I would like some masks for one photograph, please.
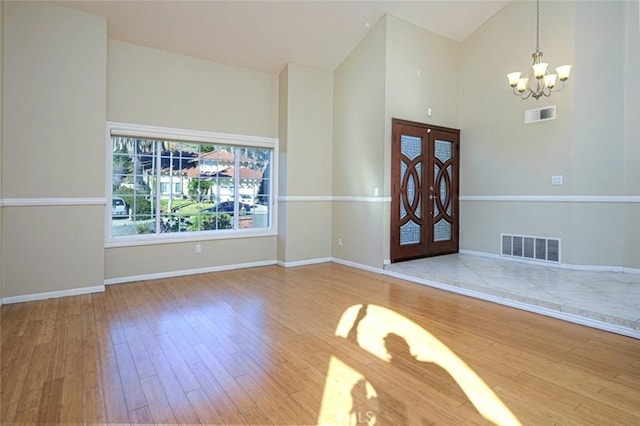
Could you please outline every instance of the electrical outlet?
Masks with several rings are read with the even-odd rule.
[[[202,250],[201,244],[196,244],[195,247],[195,252],[196,254],[200,254]]]
[[[338,243],[338,247],[342,247],[343,246],[343,242],[342,238],[338,238],[337,245]]]
[[[563,176],[561,175],[559,176],[552,176],[552,184],[553,186],[562,185],[563,183]]]

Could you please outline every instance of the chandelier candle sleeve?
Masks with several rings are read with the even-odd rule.
[[[530,97],[537,99],[543,96],[549,97],[552,92],[563,90],[565,81],[570,77],[571,65],[564,65],[556,68],[556,74],[551,73],[548,69],[548,63],[542,62],[543,53],[539,49],[539,22],[540,0],[537,0],[536,42],[536,49],[532,55],[533,61],[532,66],[526,73],[516,72],[512,72],[506,75],[514,94],[524,100]],[[558,80],[562,83],[559,87],[557,84]]]
[[[506,75],[509,81],[510,86],[512,87],[516,87],[520,79],[521,73],[522,72],[513,72]]]
[[[571,68],[571,65],[564,65],[556,68],[557,73],[561,81],[566,81],[569,77],[570,72]]]
[[[555,74],[544,75],[544,82],[547,88],[551,89],[552,88],[555,86],[556,82],[557,75]]]

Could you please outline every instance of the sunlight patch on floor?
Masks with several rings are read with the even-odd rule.
[[[499,425],[521,425],[517,418],[483,380],[461,359],[442,342],[422,327],[405,317],[385,307],[374,305],[354,305],[345,310],[336,329],[336,336],[345,339],[345,344],[355,343],[363,350],[377,359],[393,365],[407,365],[425,363],[433,363],[444,369],[459,386],[481,415],[487,420]],[[318,424],[375,424],[378,407],[376,396],[379,392],[367,380],[365,376],[333,355],[330,361]],[[420,415],[411,409],[402,415]],[[421,419],[408,419],[411,424]]]

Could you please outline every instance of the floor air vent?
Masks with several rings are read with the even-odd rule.
[[[533,260],[553,262],[560,263],[560,239],[552,238],[528,236],[522,236],[505,234],[501,234],[501,254],[505,256]]]

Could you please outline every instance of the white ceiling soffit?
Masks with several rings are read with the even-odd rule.
[[[273,73],[278,73],[289,61],[334,71],[383,14],[388,13],[456,41],[463,41],[509,1],[466,0],[430,1],[333,1],[329,0],[317,1],[219,1],[159,0],[137,1],[130,0],[86,1],[54,1],[55,3],[107,17],[109,38],[172,52]]]

